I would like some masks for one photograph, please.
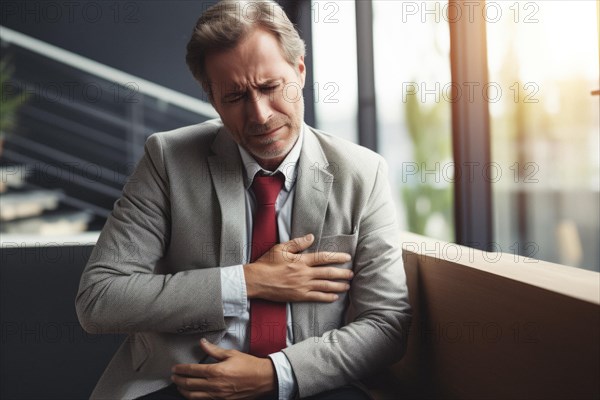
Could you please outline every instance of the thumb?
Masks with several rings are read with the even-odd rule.
[[[203,351],[208,355],[216,360],[221,361],[229,357],[227,355],[227,350],[224,349],[216,345],[211,343],[203,337],[200,341],[200,346]]]
[[[285,251],[296,254],[301,252],[305,250],[310,247],[313,243],[315,239],[314,235],[310,233],[302,237],[295,238],[285,243],[284,247]]]

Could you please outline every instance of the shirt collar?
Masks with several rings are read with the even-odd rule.
[[[288,154],[275,171],[269,171],[262,168],[249,152],[238,144],[238,147],[244,168],[245,176],[245,188],[249,189],[253,181],[254,177],[257,173],[261,172],[267,175],[273,175],[279,172],[283,174],[285,178],[284,187],[285,191],[290,191],[296,181],[297,173],[297,166],[301,151],[304,134],[304,124],[303,124],[296,142]]]

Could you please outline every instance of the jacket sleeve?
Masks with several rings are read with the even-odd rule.
[[[93,333],[125,333],[139,331],[182,333],[201,333],[225,328],[222,304],[214,299],[221,299],[220,268],[208,268],[163,274],[155,274],[156,267],[168,248],[170,237],[170,190],[165,164],[163,139],[156,133],[147,140],[144,154],[125,186],[121,198],[116,202],[82,275],[76,301],[76,311],[81,324],[86,331]]]
[[[399,360],[405,352],[405,346],[411,317],[399,233],[395,217],[395,208],[390,193],[385,163],[381,158],[373,187],[363,189],[371,191],[361,213],[358,231],[358,238],[353,267],[355,275],[350,285],[347,325],[324,332],[321,336],[308,338],[283,350],[291,363],[297,382],[300,397],[310,396],[322,391],[338,387],[364,377],[379,368]]]

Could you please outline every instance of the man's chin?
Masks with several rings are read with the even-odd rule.
[[[256,158],[267,161],[272,160],[283,158],[287,155],[287,151],[260,151],[258,152],[251,152],[252,155]]]
[[[282,146],[275,143],[273,143],[268,146],[260,146],[260,148],[255,147],[247,148],[250,154],[258,161],[262,161],[266,162],[271,163],[275,162],[280,163],[291,150],[292,146]]]

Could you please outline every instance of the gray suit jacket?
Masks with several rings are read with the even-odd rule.
[[[170,384],[170,369],[173,364],[202,362],[207,356],[199,350],[198,341],[202,337],[217,343],[228,328],[229,319],[223,316],[219,267],[241,263],[246,250],[245,203],[242,166],[236,145],[218,119],[201,124],[152,135],[146,142],[144,155],[123,190],[123,195],[116,203],[85,268],[76,301],[77,312],[83,328],[92,333],[129,333],[128,338],[114,356],[92,394],[95,399],[136,398]],[[332,304],[304,302],[291,304],[295,344],[283,350],[291,364],[301,396],[308,396],[358,379],[382,366],[396,361],[403,355],[410,317],[407,293],[394,207],[389,190],[384,159],[369,150],[306,126],[299,163],[292,219],[292,238],[313,233],[316,239],[312,249],[348,252],[354,260],[338,267],[353,269],[355,274],[349,291]]]

